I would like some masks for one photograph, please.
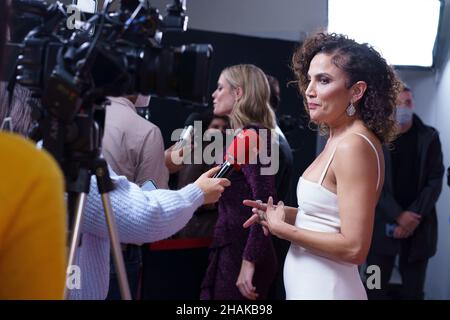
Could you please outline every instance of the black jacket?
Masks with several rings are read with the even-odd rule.
[[[442,187],[444,170],[441,145],[438,133],[434,128],[426,125],[414,114],[413,122],[416,127],[418,132],[417,139],[418,157],[419,155],[418,166],[419,170],[416,174],[418,175],[418,196],[408,208],[402,208],[393,197],[393,184],[392,177],[391,156],[390,152],[387,148],[383,148],[385,160],[385,180],[382,193],[376,209],[374,231],[371,250],[375,253],[393,255],[399,253],[401,241],[410,239],[396,239],[386,236],[385,227],[387,223],[394,223],[403,210],[409,210],[419,214],[423,217],[419,225],[410,238],[411,244],[408,260],[411,262],[417,260],[429,258],[435,254],[437,242],[437,219],[435,205],[439,197]]]
[[[277,194],[279,200],[281,200],[286,204],[290,204],[291,200],[289,197],[289,192],[291,187],[291,183],[293,171],[293,159],[292,150],[288,142],[284,136],[278,134],[279,140],[279,167],[275,177]]]

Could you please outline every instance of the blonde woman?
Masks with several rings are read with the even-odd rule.
[[[250,197],[254,199],[264,199],[275,194],[275,180],[274,175],[261,175],[262,164],[258,161],[254,164],[241,165],[241,170],[232,172],[229,178],[232,184],[222,195],[219,202],[218,220],[215,227],[208,268],[202,286],[201,299],[249,299],[253,300],[266,298],[268,291],[277,271],[277,262],[271,238],[265,236],[261,228],[256,225],[248,229],[243,229],[241,224],[252,215],[250,208],[243,206],[242,201]],[[217,88],[213,94],[214,114],[219,116],[228,115],[233,129],[251,128],[256,130],[265,129],[275,129],[275,119],[274,114],[269,105],[270,91],[268,81],[262,70],[253,65],[234,65],[223,70],[218,81]],[[266,144],[270,153],[270,134]]]

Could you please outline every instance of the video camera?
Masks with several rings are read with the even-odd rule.
[[[129,10],[120,10],[116,12],[108,12],[111,2],[106,1],[102,12],[93,13],[80,29],[69,29],[68,24],[68,7],[58,2],[49,5],[37,0],[13,0],[12,5],[15,16],[25,15],[34,17],[38,25],[26,35],[20,46],[15,78],[18,83],[30,89],[34,98],[40,98],[41,105],[35,103],[31,105],[33,118],[36,124],[31,135],[34,140],[43,140],[43,145],[56,159],[62,167],[66,177],[76,173],[79,162],[97,157],[100,153],[101,137],[98,122],[94,120],[94,111],[105,102],[106,96],[120,96],[142,94],[177,99],[199,104],[206,104],[208,77],[212,51],[212,47],[207,44],[192,44],[179,47],[166,47],[161,44],[162,34],[167,31],[185,31],[187,19],[182,1],[176,1],[168,7],[168,15],[163,19],[156,8],[151,7],[148,1],[141,0],[133,12]],[[78,164],[73,168],[73,161]]]

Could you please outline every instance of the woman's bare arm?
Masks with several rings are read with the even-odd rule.
[[[365,260],[371,241],[375,208],[379,193],[376,189],[378,175],[376,155],[370,145],[360,137],[355,135],[346,139],[338,146],[334,159],[330,168],[336,177],[338,202],[341,224],[340,233],[328,233],[312,231],[299,228],[280,221],[281,215],[273,210],[267,209],[267,222],[262,222],[271,232],[281,238],[288,240],[314,252],[319,255],[325,256],[336,260],[359,264]]]

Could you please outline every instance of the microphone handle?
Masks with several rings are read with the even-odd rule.
[[[228,176],[231,172],[233,168],[233,165],[227,161],[225,162],[224,162],[219,171],[212,177],[215,178],[222,178]]]
[[[192,135],[194,128],[192,125],[187,126],[189,127],[184,128],[184,129],[181,134],[180,136],[180,140],[188,140],[188,138]]]
[[[192,134],[193,130],[194,129],[192,125],[189,126],[184,128],[181,134],[179,139],[175,145],[173,149],[175,151],[180,149],[184,147],[188,141]]]

